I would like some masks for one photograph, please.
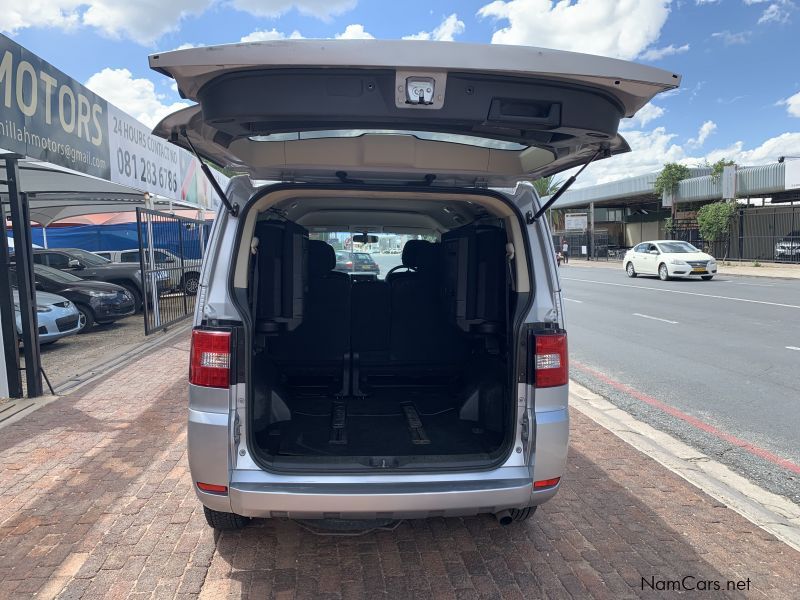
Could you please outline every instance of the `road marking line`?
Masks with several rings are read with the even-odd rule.
[[[696,428],[747,452],[772,463],[796,474],[800,474],[800,465],[772,453],[733,435],[719,429],[701,420],[659,400],[611,378],[598,371],[575,360],[571,360],[571,365],[621,392],[625,393],[640,401],[660,410],[683,421]]]
[[[790,346],[786,346],[786,349],[798,351],[800,351],[800,347]]]
[[[735,285],[741,285],[759,287],[775,287],[776,284],[758,284],[739,282],[731,280],[719,280],[719,282],[724,282],[731,283]]]
[[[643,318],[659,321],[671,324],[678,324],[678,322],[652,316],[642,314],[638,313],[633,313],[633,316],[637,316]]]
[[[800,507],[785,497],[769,492],[693,447],[635,418],[606,399],[570,379],[570,406],[605,428],[622,440],[686,480],[794,548],[800,550]]]
[[[564,300],[571,302],[579,303],[583,303],[583,301],[573,299],[569,298],[564,298]]]
[[[800,309],[800,305],[795,305],[739,298],[683,291],[634,285],[600,281],[579,279],[566,277],[561,277],[561,279],[589,283],[646,290],[668,293],[680,294],[719,299],[766,305],[796,309]]]

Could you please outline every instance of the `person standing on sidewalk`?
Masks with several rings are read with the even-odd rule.
[[[562,249],[563,260],[565,264],[568,264],[569,256],[569,245],[565,237],[562,240],[562,246],[561,251]]]

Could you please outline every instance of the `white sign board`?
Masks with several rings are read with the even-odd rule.
[[[785,159],[784,163],[785,173],[785,190],[800,189],[800,159]]]
[[[565,230],[578,230],[583,231],[587,229],[588,223],[588,218],[586,213],[567,213],[565,216]]]
[[[730,165],[724,167],[721,179],[722,187],[722,198],[726,200],[731,200],[736,198],[737,194],[737,169],[735,165]]]

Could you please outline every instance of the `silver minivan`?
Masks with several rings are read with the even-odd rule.
[[[200,280],[190,357],[188,448],[192,479],[210,525],[218,530],[243,527],[250,518],[378,519],[495,514],[503,525],[525,519],[559,490],[568,448],[568,373],[567,338],[558,277],[547,220],[530,181],[630,150],[617,131],[621,118],[632,116],[658,92],[678,87],[678,75],[614,59],[534,48],[411,41],[339,40],[293,40],[186,49],[150,56],[151,68],[173,77],[182,96],[198,103],[164,118],[155,133],[241,175],[232,179],[212,230]],[[335,270],[335,251],[327,241],[342,232],[366,243],[381,234],[405,236],[402,256],[376,279],[357,280]]]

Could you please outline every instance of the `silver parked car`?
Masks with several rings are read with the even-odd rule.
[[[40,345],[50,344],[64,337],[76,334],[81,330],[83,326],[78,309],[70,300],[58,295],[41,291],[36,291],[36,304],[39,338]],[[13,289],[17,334],[22,335],[22,325],[18,291]]]
[[[568,441],[568,376],[567,335],[558,276],[547,221],[530,181],[630,149],[616,131],[622,117],[631,117],[657,93],[678,86],[678,75],[618,60],[534,48],[409,41],[298,40],[188,49],[150,56],[151,67],[174,78],[182,95],[199,103],[164,118],[155,132],[215,162],[251,176],[233,178],[212,230],[200,280],[190,359],[188,450],[192,479],[210,525],[220,530],[241,527],[252,517],[385,519],[494,513],[503,524],[523,519],[557,493],[564,472]],[[403,247],[402,264],[380,280],[354,280],[336,270],[336,254],[329,244],[309,239],[309,232],[338,228],[368,233],[401,232],[418,235]],[[256,180],[279,182],[253,188]]]

